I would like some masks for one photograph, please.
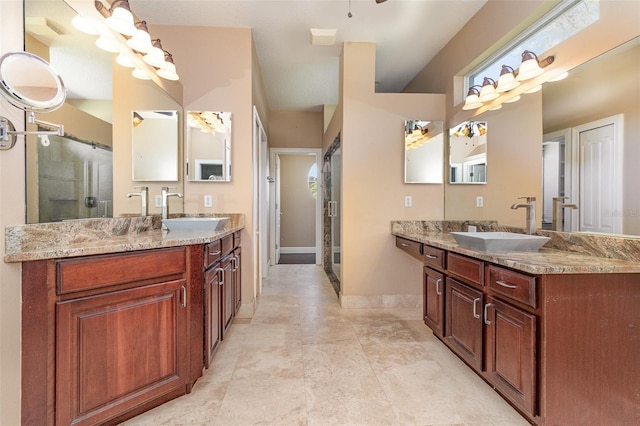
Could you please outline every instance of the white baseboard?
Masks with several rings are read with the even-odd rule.
[[[315,254],[316,252],[316,248],[314,247],[281,247],[280,250],[281,254]]]
[[[386,295],[364,296],[346,296],[341,293],[340,298],[341,307],[345,309],[356,309],[379,308],[422,308],[423,299],[422,295],[414,295],[410,294],[398,295]]]

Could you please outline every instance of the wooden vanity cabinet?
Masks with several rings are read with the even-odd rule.
[[[430,327],[434,334],[441,338],[444,336],[444,327],[445,317],[444,319],[445,281],[444,274],[431,268],[425,266],[423,276],[423,315],[425,324]]]
[[[234,292],[233,290],[234,298],[234,317],[238,312],[242,303],[241,294],[242,283],[241,272],[241,247],[238,246],[233,252],[233,274]],[[239,239],[237,239],[238,245],[239,243]]]
[[[120,421],[188,392],[193,381],[190,366],[192,319],[190,270],[192,266],[189,246],[116,254],[30,262],[23,263],[23,375],[22,402],[23,424],[58,425],[79,424],[100,424]]]

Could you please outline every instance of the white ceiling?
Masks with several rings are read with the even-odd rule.
[[[251,27],[267,93],[270,108],[277,110],[314,110],[325,104],[336,104],[338,100],[338,83],[339,57],[342,43],[346,41],[376,42],[376,79],[378,92],[399,92],[465,24],[488,0],[391,0],[378,4],[373,0],[350,0],[199,0],[129,0],[133,12],[150,24],[228,27]],[[310,43],[310,28],[337,29],[335,46],[315,46]],[[347,17],[350,6],[352,17]],[[177,62],[178,72],[181,64]]]
[[[153,37],[153,25],[179,25],[225,27],[251,27],[270,108],[276,110],[319,110],[322,105],[338,103],[338,88],[339,56],[344,41],[376,42],[376,92],[400,92],[406,85],[465,24],[488,0],[389,0],[379,4],[372,0],[261,0],[130,0],[131,9],[139,18],[147,21]],[[110,77],[91,69],[88,64],[108,63],[110,56],[94,47],[92,39],[76,60],[85,61],[84,65],[68,59],[57,61],[52,55],[52,63],[64,77],[67,72],[82,72],[83,78],[65,78],[70,97],[82,98],[88,90],[102,89],[102,93],[86,97],[101,99],[110,96]],[[61,15],[70,11],[60,0],[27,0],[27,16],[46,16],[59,26],[68,20]],[[336,42],[334,46],[315,46],[310,43],[310,28],[337,29]],[[63,51],[76,31],[67,24],[67,35],[58,37],[50,47]],[[171,51],[170,40],[163,40],[164,47]],[[202,40],[203,47],[208,42],[221,42],[218,40]],[[176,59],[176,65],[180,73],[181,62]],[[347,17],[350,9],[353,17]]]

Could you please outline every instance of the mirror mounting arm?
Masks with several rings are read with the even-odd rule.
[[[15,146],[17,135],[27,135],[31,134],[40,136],[51,135],[64,136],[64,125],[51,123],[36,119],[33,111],[30,111],[28,117],[28,122],[34,124],[52,129],[51,131],[16,131],[12,122],[4,117],[0,116],[0,150],[9,150]]]

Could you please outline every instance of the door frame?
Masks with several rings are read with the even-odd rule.
[[[266,155],[268,146],[267,135],[256,107],[254,104],[253,109],[253,129],[252,133],[253,157],[253,218],[252,222],[255,238],[253,246],[254,261],[256,266],[253,272],[254,298],[262,293],[262,279],[267,277],[268,269],[268,214],[269,210],[265,202],[268,198],[269,194],[266,177],[268,173],[268,155]]]
[[[318,148],[270,148],[270,177],[274,174],[273,166],[276,161],[276,156],[283,155],[314,155],[318,175],[317,182],[315,233],[315,245],[316,251],[315,256],[317,265],[322,265],[322,253],[323,249],[322,238],[322,173],[323,167],[322,149]],[[275,179],[269,187],[269,209],[270,235],[274,237],[269,240],[270,265],[274,265],[276,256],[275,221],[275,186],[280,184],[279,180]]]

